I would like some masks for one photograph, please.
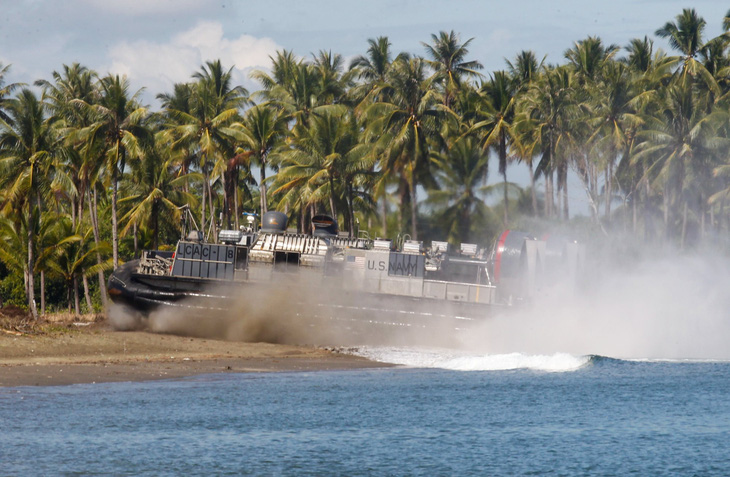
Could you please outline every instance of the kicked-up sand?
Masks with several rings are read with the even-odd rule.
[[[279,344],[238,342],[194,337],[188,337],[142,331],[117,331],[106,321],[73,321],[68,319],[57,322],[46,322],[26,330],[22,327],[9,326],[7,321],[0,325],[0,386],[42,386],[87,383],[168,379],[210,373],[261,372],[337,370],[379,367],[385,365],[330,349]]]

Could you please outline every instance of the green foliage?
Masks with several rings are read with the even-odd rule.
[[[8,305],[14,305],[27,310],[27,304],[22,275],[14,274],[5,275],[0,282],[0,295],[3,301],[3,306]]]

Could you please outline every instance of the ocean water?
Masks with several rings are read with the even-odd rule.
[[[88,384],[57,387],[0,388],[0,475],[508,475],[675,475],[730,476],[730,361],[629,361],[592,356],[515,354],[480,356],[435,350],[364,348],[357,352],[372,358],[401,363],[401,367],[368,370],[255,374],[214,374],[176,380],[135,383]]]

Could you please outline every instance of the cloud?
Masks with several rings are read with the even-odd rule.
[[[251,70],[256,68],[267,69],[270,65],[270,56],[275,54],[276,50],[282,48],[269,38],[258,38],[248,35],[242,35],[234,39],[225,38],[222,25],[217,22],[207,21],[201,22],[191,29],[175,36],[168,43],[158,43],[146,40],[129,42],[125,41],[111,48],[109,54],[111,63],[108,69],[111,73],[127,75],[131,82],[138,88],[144,86],[147,92],[147,101],[159,93],[171,92],[174,84],[190,80],[192,73],[199,71],[204,62],[220,59],[225,68],[233,67],[232,75],[235,82],[249,87],[248,75]]]

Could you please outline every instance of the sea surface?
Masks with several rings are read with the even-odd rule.
[[[217,374],[165,381],[73,385],[69,386],[0,388],[0,475],[429,475],[639,475],[730,476],[730,361],[632,361],[593,356],[515,354],[484,356],[460,354],[437,350],[365,348],[357,352],[372,358],[401,363],[401,367],[365,370],[253,374]]]

